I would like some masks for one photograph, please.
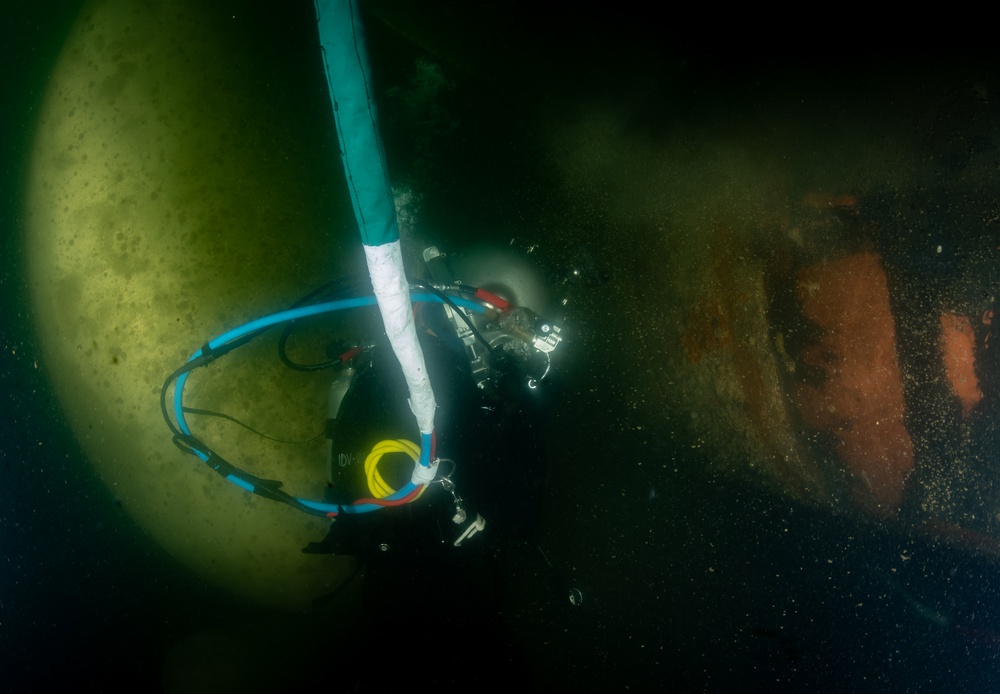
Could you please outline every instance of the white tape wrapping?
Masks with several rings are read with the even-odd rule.
[[[409,405],[416,418],[420,433],[430,434],[433,430],[436,402],[427,371],[422,349],[418,340],[411,307],[408,283],[404,273],[400,241],[396,241],[378,246],[363,246],[374,291],[380,310],[387,336],[402,368],[409,392]]]

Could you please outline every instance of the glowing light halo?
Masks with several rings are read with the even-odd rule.
[[[71,425],[97,471],[123,506],[159,543],[202,576],[259,602],[296,609],[333,589],[352,567],[347,559],[301,555],[300,548],[324,535],[326,523],[239,492],[172,445],[158,411],[158,390],[166,373],[210,335],[281,306],[331,276],[341,249],[357,245],[350,228],[336,228],[350,213],[329,190],[339,185],[310,134],[322,118],[298,115],[290,87],[279,66],[232,17],[215,16],[200,3],[182,1],[153,7],[116,0],[97,0],[84,7],[52,74],[37,130],[27,204],[27,240],[33,307],[44,350],[43,359]],[[193,386],[192,393],[289,439],[307,439],[322,427],[325,389],[321,379],[285,378],[278,367],[255,370],[235,362]],[[238,447],[254,473],[284,479],[289,488],[320,498],[324,479],[322,440],[311,446],[281,447],[209,421]]]

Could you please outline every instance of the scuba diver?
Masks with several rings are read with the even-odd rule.
[[[524,546],[538,517],[545,471],[544,426],[553,356],[564,340],[560,328],[520,302],[546,306],[542,285],[531,266],[508,249],[489,248],[470,251],[454,258],[455,269],[435,246],[423,252],[426,278],[409,282],[413,318],[430,381],[438,398],[432,476],[419,481],[421,446],[414,438],[414,418],[407,402],[408,387],[386,335],[363,308],[375,305],[366,277],[338,279],[308,295],[285,311],[254,321],[210,341],[168,379],[161,393],[161,407],[176,444],[241,488],[331,520],[327,536],[303,549],[304,553],[354,556],[357,570],[342,585],[319,602],[331,602],[362,574],[363,611],[372,631],[356,640],[360,647],[387,639],[380,626],[399,619],[429,594],[440,607],[421,626],[422,633],[442,640],[467,631],[488,647],[483,653],[462,655],[463,662],[482,657],[485,663],[516,660],[510,640],[504,637],[496,618],[503,601],[502,569],[505,553]],[[257,478],[229,462],[191,429],[185,415],[214,413],[185,406],[183,392],[189,374],[279,325],[278,358],[290,369],[330,374],[326,429],[327,477],[323,499],[299,499],[282,490],[280,481]],[[317,336],[308,323],[326,322],[325,347],[303,345]],[[340,656],[352,663],[368,656],[361,652]],[[300,356],[310,352],[327,358],[312,362]],[[345,315],[344,320],[331,321],[330,314]],[[542,552],[549,573],[556,574]]]
[[[414,610],[419,585],[431,592],[433,618],[421,621],[420,633],[446,644],[460,635],[474,636],[481,651],[454,656],[466,665],[480,658],[484,664],[516,660],[511,643],[498,628],[496,616],[503,606],[503,555],[528,537],[538,517],[545,471],[544,416],[551,356],[562,340],[558,327],[507,301],[514,294],[509,286],[493,292],[480,286],[475,292],[503,309],[491,319],[448,303],[422,303],[416,307],[415,318],[430,378],[440,403],[437,415],[440,463],[437,476],[418,501],[366,514],[345,514],[333,522],[328,536],[304,551],[355,555],[364,571],[363,600],[367,624],[385,625]],[[407,478],[416,452],[405,436],[412,431],[412,416],[404,404],[406,386],[392,352],[380,339],[345,363],[331,389],[329,428],[331,479],[328,498],[342,500],[375,491],[372,470],[376,462],[383,482],[391,487]],[[456,286],[443,256],[433,246],[423,252],[432,281],[420,286],[448,291]],[[465,278],[476,276],[469,262],[460,263]],[[386,637],[376,629],[369,637],[384,645]]]
[[[331,655],[335,663],[357,674],[357,688],[370,682],[381,690],[411,684],[409,669],[397,672],[401,680],[389,682],[383,665],[387,646],[412,651],[417,663],[432,659],[455,666],[432,670],[444,683],[477,662],[516,680],[516,651],[498,626],[504,538],[525,537],[537,520],[544,470],[544,387],[563,337],[558,325],[546,319],[540,285],[527,264],[503,248],[470,251],[450,261],[433,245],[423,250],[423,279],[412,279],[405,270],[394,201],[380,139],[361,17],[356,0],[316,0],[317,25],[342,161],[368,268],[368,278],[334,280],[284,311],[252,321],[209,341],[167,379],[161,391],[161,407],[175,443],[240,488],[331,521],[327,536],[304,549],[305,553],[351,555],[363,575],[364,622],[353,641],[357,648]],[[327,483],[323,499],[299,498],[282,489],[282,482],[253,476],[225,459],[197,435],[187,423],[184,390],[189,374],[277,326],[283,326],[278,346],[280,361],[294,370],[332,372],[327,405]],[[304,323],[376,305],[382,320],[377,328],[369,321],[347,321],[341,335],[328,342],[325,360],[311,362],[294,357],[297,332]],[[580,592],[566,588],[571,604],[579,604]],[[556,573],[542,551],[549,573]]]
[[[562,340],[559,327],[492,291],[454,279],[444,257],[435,246],[423,251],[431,280],[411,284],[412,292],[427,291],[443,301],[415,304],[415,321],[430,380],[439,399],[436,434],[440,439],[438,472],[417,503],[389,506],[376,513],[338,514],[327,537],[306,551],[364,556],[370,565],[431,554],[476,544],[477,535],[488,527],[518,533],[534,525],[543,477],[543,384],[551,370],[551,356]],[[413,429],[412,416],[406,405],[406,384],[384,336],[365,344],[338,343],[333,351],[338,375],[331,385],[327,431],[330,478],[325,503],[344,504],[364,496],[386,496],[408,478],[418,452],[416,443],[406,439]],[[482,315],[456,305],[448,296],[459,294],[475,296],[491,308]],[[285,336],[295,328],[291,321],[285,329]],[[463,270],[475,273],[467,261]],[[509,285],[504,295],[514,295]],[[310,300],[329,300],[321,295]]]

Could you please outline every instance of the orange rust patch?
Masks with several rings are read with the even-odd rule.
[[[941,333],[940,350],[948,381],[961,403],[964,416],[968,416],[970,412],[983,398],[975,371],[975,337],[971,322],[967,317],[951,313],[943,313],[940,317]]]
[[[912,443],[903,421],[905,406],[886,277],[878,256],[870,251],[803,268],[798,274],[796,292],[803,315],[822,330],[819,340],[802,351],[802,361],[820,372],[824,378],[819,385],[802,385],[797,389],[796,402],[805,425],[834,435],[836,453],[854,478],[854,498],[859,505],[880,516],[894,516],[901,502],[906,481],[914,465]]]

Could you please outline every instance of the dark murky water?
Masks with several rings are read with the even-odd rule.
[[[778,432],[761,444],[745,432],[770,428],[770,411],[747,398],[716,354],[729,336],[717,323],[691,341],[691,310],[707,292],[766,307],[769,326],[733,317],[735,339],[771,338],[782,307],[771,292],[783,275],[850,243],[879,252],[887,269],[904,364],[912,375],[929,355],[920,333],[944,303],[969,313],[991,309],[997,242],[998,65],[933,59],[725,58],[663,39],[640,19],[581,14],[550,23],[501,9],[430,11],[423,15],[372,2],[369,29],[388,151],[398,182],[420,195],[414,236],[453,249],[477,240],[512,244],[538,260],[553,284],[553,310],[569,335],[550,389],[544,503],[534,533],[503,545],[498,612],[489,624],[434,647],[450,654],[469,648],[480,671],[458,672],[455,657],[430,658],[415,679],[479,688],[497,680],[532,691],[561,686],[633,691],[992,691],[1000,648],[1000,568],[982,541],[941,542],[909,531],[924,520],[947,521],[979,538],[995,536],[993,424],[989,410],[966,428],[973,445],[963,448],[935,427],[946,416],[960,429],[961,415],[935,411],[935,393],[906,385],[913,418],[938,434],[914,438],[919,460],[897,518],[888,523],[845,509],[852,488],[834,486],[829,498],[810,498],[768,466],[767,447],[785,445]],[[88,464],[51,385],[61,374],[42,360],[27,284],[24,207],[35,117],[75,7],[50,16],[26,15],[15,22],[4,103],[16,105],[5,122],[4,269],[2,276],[3,425],[0,584],[0,671],[13,692],[89,682],[101,691],[203,690],[284,691],[294,685],[328,683],[335,691],[378,690],[378,679],[357,671],[367,634],[363,616],[315,610],[304,615],[262,609],[212,584],[162,549]],[[273,49],[277,75],[310,62],[309,3],[286,16],[238,7],[240,40]],[[380,629],[378,663],[401,670],[429,622],[448,623],[449,595],[440,595]],[[323,86],[317,65],[281,93],[299,95]],[[990,352],[978,369],[989,401],[997,372]],[[940,462],[944,451],[965,461],[962,480]],[[584,596],[576,607],[565,596],[570,585]],[[847,218],[816,206],[852,208]]]

